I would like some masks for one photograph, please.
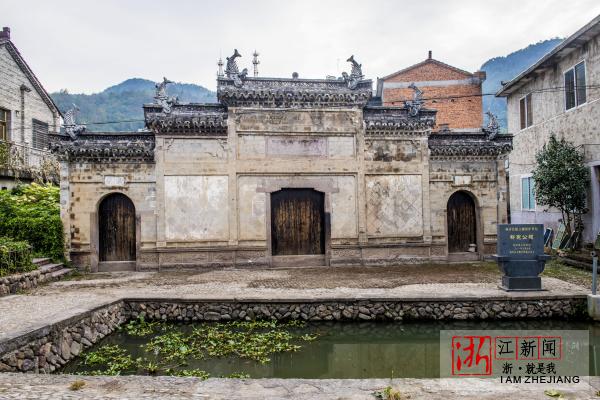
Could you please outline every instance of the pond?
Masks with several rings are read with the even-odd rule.
[[[447,329],[482,329],[512,330],[523,329],[544,331],[553,330],[588,330],[590,339],[590,374],[597,375],[600,370],[600,324],[589,322],[545,320],[541,321],[485,321],[325,323],[280,322],[270,321],[182,324],[155,322],[132,321],[87,350],[63,368],[62,373],[97,374],[147,374],[207,377],[296,378],[439,378],[439,331]]]

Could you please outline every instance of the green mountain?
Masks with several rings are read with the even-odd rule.
[[[133,78],[110,87],[99,93],[89,94],[71,94],[64,90],[50,94],[63,113],[75,104],[80,108],[78,122],[87,124],[87,131],[135,131],[144,127],[142,105],[146,103],[152,103],[155,92],[155,83],[149,80]],[[182,83],[168,85],[167,92],[170,96],[177,96],[181,102],[216,102],[216,93],[198,85]]]
[[[484,94],[495,93],[501,88],[501,81],[508,82],[530,66],[559,44],[563,39],[555,38],[532,44],[525,48],[514,52],[506,56],[492,58],[484,63],[480,69],[486,72],[487,76],[482,89]],[[507,123],[506,118],[506,99],[493,96],[483,96],[483,112],[490,111],[497,115],[502,130],[506,130]]]

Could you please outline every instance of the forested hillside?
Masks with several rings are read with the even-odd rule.
[[[505,56],[492,58],[484,63],[480,69],[486,72],[487,77],[483,85],[483,92],[487,94],[490,93],[496,93],[501,87],[501,81],[509,81],[515,77],[534,63],[560,43],[562,39],[556,38],[539,42]],[[494,96],[483,96],[483,112],[490,111],[497,115],[502,129],[506,131],[506,100],[503,98],[498,98]]]
[[[152,103],[155,92],[155,83],[149,80],[133,78],[114,86],[110,87],[99,93],[89,94],[71,94],[64,90],[51,95],[63,113],[75,103],[80,109],[78,121],[82,123],[88,123],[87,129],[91,131],[134,131],[143,127],[143,114],[142,105],[146,103]],[[181,102],[213,102],[217,99],[215,93],[199,85],[180,83],[168,85],[167,93],[171,96],[178,96]],[[132,121],[115,123],[93,124],[99,122],[113,122],[115,121]]]

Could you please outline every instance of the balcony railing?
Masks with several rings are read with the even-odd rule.
[[[30,146],[12,142],[0,140],[0,174],[7,175],[18,179],[19,178],[31,179],[41,181],[58,181],[59,167],[57,160],[49,150],[35,149]]]

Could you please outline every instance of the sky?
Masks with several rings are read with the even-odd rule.
[[[323,78],[327,75],[338,75],[351,68],[345,61],[351,54],[361,63],[366,77],[373,80],[424,60],[431,49],[434,58],[465,70],[474,71],[490,58],[505,55],[541,40],[569,36],[600,13],[600,0],[425,0],[419,1],[355,0],[229,0],[225,1],[131,0],[37,0],[0,0],[0,25],[10,27],[12,40],[47,90],[51,92],[66,88],[72,93],[94,93],[133,77],[159,81],[164,76],[174,81],[199,84],[212,90],[216,89],[217,60],[231,55],[236,47],[243,57],[237,61],[240,69],[246,67],[252,72],[252,52],[259,52],[259,76],[290,77],[294,71],[302,78]]]

